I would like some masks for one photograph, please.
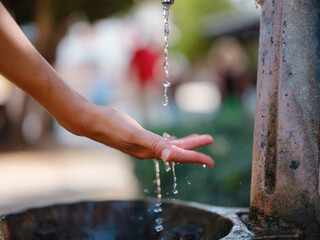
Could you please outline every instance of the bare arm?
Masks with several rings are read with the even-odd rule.
[[[193,135],[179,140],[165,140],[161,137],[144,129],[135,121],[129,117],[109,107],[96,106],[92,104],[67,85],[57,73],[38,52],[28,40],[3,6],[0,1],[0,73],[22,89],[36,100],[65,128],[75,134],[87,137],[119,150],[140,159],[162,158],[164,161],[187,162],[205,164],[212,167],[214,164],[213,160],[208,156],[191,150],[197,147],[210,144],[214,141],[211,136],[205,135],[201,136],[197,135]]]

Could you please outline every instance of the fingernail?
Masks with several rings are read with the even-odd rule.
[[[167,161],[169,157],[171,151],[169,150],[171,149],[164,148],[166,149],[162,150],[161,154],[161,158],[163,161]]]

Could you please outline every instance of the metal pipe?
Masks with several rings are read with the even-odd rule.
[[[165,3],[173,4],[174,2],[174,0],[161,0],[163,5]]]

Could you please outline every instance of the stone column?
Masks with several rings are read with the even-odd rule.
[[[259,58],[254,142],[250,213],[250,220],[270,228],[273,224],[279,226],[297,226],[303,229],[308,228],[313,231],[320,228],[319,166],[320,124],[320,0],[263,0],[261,4],[261,17]]]

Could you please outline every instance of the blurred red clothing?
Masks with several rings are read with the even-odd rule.
[[[131,61],[131,66],[132,70],[136,72],[139,81],[142,86],[144,86],[148,83],[153,81],[154,79],[154,75],[153,70],[159,56],[159,54],[151,49],[152,48],[140,48],[135,52]]]

